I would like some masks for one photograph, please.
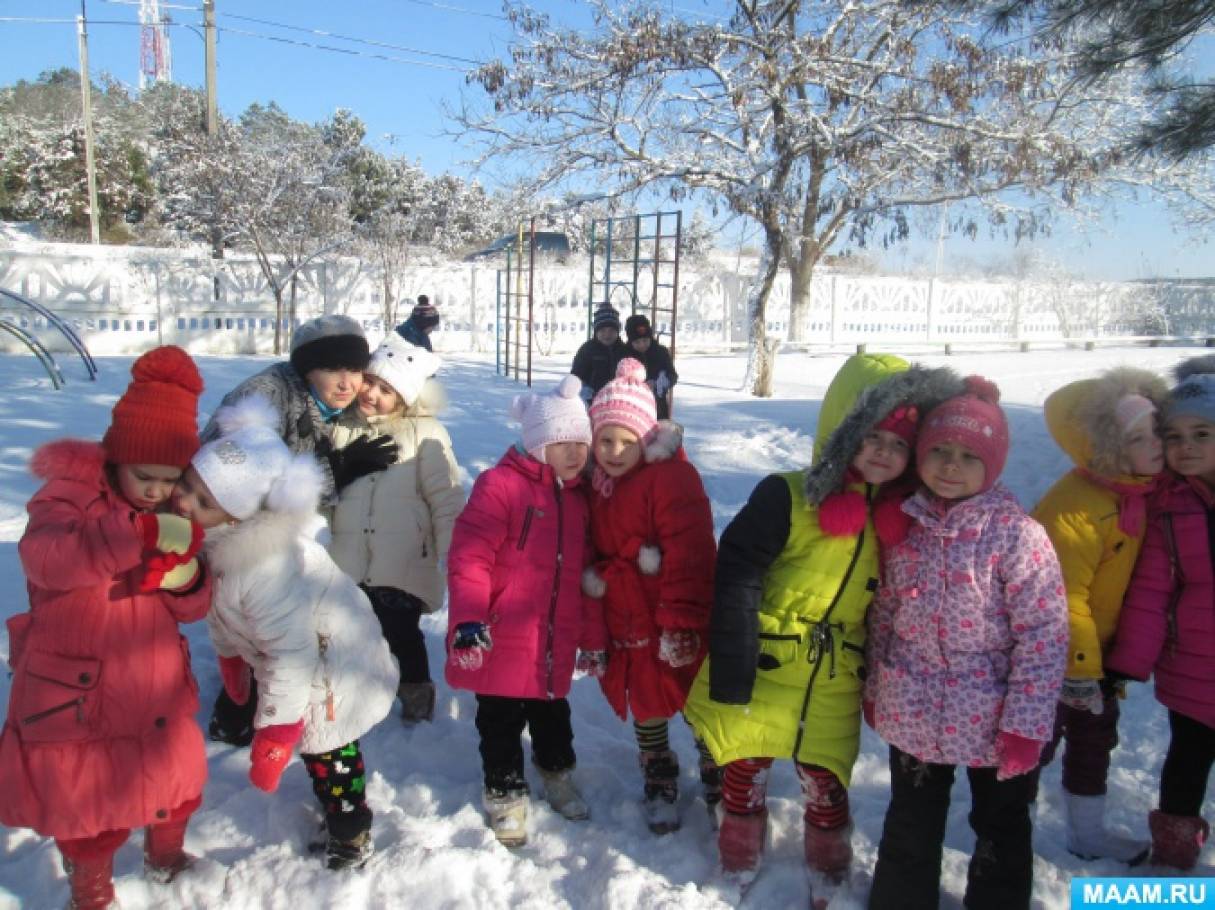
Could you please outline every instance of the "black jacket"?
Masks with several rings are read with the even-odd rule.
[[[593,337],[584,343],[577,351],[570,372],[581,380],[584,386],[590,387],[592,393],[596,393],[606,384],[614,378],[619,361],[628,354],[629,349],[619,338],[610,346],[606,346]]]

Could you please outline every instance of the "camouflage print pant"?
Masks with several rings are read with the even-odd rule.
[[[371,827],[372,813],[366,802],[366,778],[363,758],[357,740],[326,753],[300,755],[313,782],[313,789],[325,812],[326,825],[331,836],[346,841],[353,839]]]

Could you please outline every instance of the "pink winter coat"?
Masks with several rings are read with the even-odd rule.
[[[607,640],[599,605],[581,593],[581,574],[588,557],[588,505],[579,480],[560,485],[551,467],[512,447],[496,466],[480,474],[467,504],[455,523],[448,559],[449,622],[448,647],[460,622],[487,623],[493,644],[479,670],[463,670],[448,659],[445,677],[451,686],[486,695],[538,699],[564,698],[569,692],[578,648],[603,651]]]
[[[135,828],[162,820],[181,804],[200,796],[207,775],[203,736],[194,718],[199,705],[186,642],[177,625],[203,619],[211,599],[209,578],[187,594],[140,593],[142,550],[133,522],[136,512],[108,483],[101,446],[67,439],[40,448],[31,462],[34,473],[48,481],[28,503],[29,522],[17,549],[28,584],[30,611],[9,619],[10,663],[14,674],[7,717],[0,741],[0,822],[62,839],[89,837],[108,830]]]
[[[1156,698],[1167,708],[1215,728],[1215,586],[1210,521],[1215,509],[1215,495],[1197,478],[1169,477],[1153,505],[1144,542],[1123,606],[1113,649],[1106,661],[1106,667],[1144,681],[1154,671]],[[1165,522],[1171,523],[1183,588],[1175,591]]]
[[[995,739],[1000,731],[1045,743],[1050,737],[1067,657],[1069,634],[1066,595],[1056,555],[1043,527],[1026,515],[1010,492],[998,485],[943,511],[931,494],[921,491],[902,506],[915,521],[906,539],[882,553],[883,579],[869,612],[867,699],[874,701],[877,732],[889,743],[927,763],[996,766]]]

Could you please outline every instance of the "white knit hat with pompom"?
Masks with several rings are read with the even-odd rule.
[[[544,449],[547,445],[564,442],[591,443],[590,421],[584,404],[580,397],[581,381],[575,375],[566,375],[551,393],[545,394],[526,393],[515,397],[511,409],[511,416],[522,424],[522,440],[524,448],[537,460],[544,462]]]
[[[219,506],[238,520],[244,520],[263,510],[288,513],[310,513],[316,511],[323,484],[323,476],[314,455],[306,453],[293,455],[277,433],[278,415],[267,399],[260,395],[251,395],[217,412],[216,419],[222,436],[202,446],[190,462]]]

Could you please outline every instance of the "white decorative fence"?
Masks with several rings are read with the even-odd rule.
[[[1011,282],[866,276],[819,271],[812,286],[807,341],[812,344],[1002,342],[1153,335],[1215,335],[1215,280],[1144,283]],[[196,353],[271,353],[273,345],[275,310],[272,294],[254,259],[240,255],[216,261],[196,252],[143,248],[29,243],[0,249],[0,286],[45,305],[70,323],[94,354],[135,353],[158,343],[176,343]],[[407,302],[427,292],[445,319],[434,339],[439,350],[493,350],[497,272],[483,263],[412,267],[402,278],[401,298]],[[684,265],[680,275],[678,342],[681,350],[711,350],[744,343],[747,337],[746,297],[751,276],[724,267]],[[314,263],[300,272],[296,288],[295,321],[339,311],[360,320],[374,342],[385,332],[380,276],[358,259],[340,258]],[[534,278],[536,341],[540,353],[571,352],[586,337],[588,274],[583,264],[538,268]],[[52,351],[66,350],[66,342],[28,309],[5,301],[0,314],[35,335]],[[789,280],[779,277],[769,305],[768,331],[782,337],[788,330]],[[20,341],[0,334],[0,350],[20,350]],[[401,303],[398,320],[408,315],[409,303]],[[612,302],[627,312],[623,299]]]

